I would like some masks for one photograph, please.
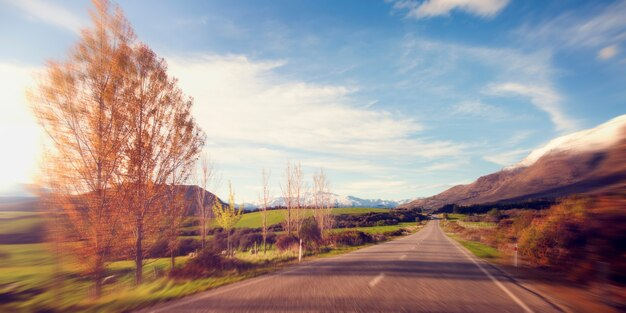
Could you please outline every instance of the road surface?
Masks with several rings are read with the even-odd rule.
[[[418,233],[400,239],[369,247],[337,257],[322,259],[295,266],[278,273],[241,282],[148,309],[143,312],[346,312],[561,312],[541,297],[517,285],[490,266],[476,259],[457,243],[445,235],[439,226],[439,221],[433,219]]]

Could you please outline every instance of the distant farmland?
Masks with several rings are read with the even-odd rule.
[[[244,214],[240,220],[235,226],[238,228],[257,228],[262,227],[262,212],[252,212]],[[374,208],[333,208],[333,215],[348,214],[363,214],[371,212],[388,212],[390,209]],[[280,223],[285,220],[286,214],[287,214],[285,209],[278,210],[268,210],[268,226]],[[313,210],[307,209],[304,216],[313,216]]]

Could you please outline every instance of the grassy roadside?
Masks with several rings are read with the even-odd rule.
[[[442,227],[446,234],[469,250],[474,255],[495,266],[518,281],[523,283],[526,288],[531,288],[542,295],[565,312],[591,312],[608,313],[619,312],[616,300],[606,300],[619,298],[618,294],[624,290],[614,286],[598,287],[598,284],[582,284],[570,281],[564,274],[552,270],[533,267],[523,263],[518,267],[512,266],[512,256],[495,248],[480,242],[463,238],[458,231],[458,221],[448,219],[448,226],[442,221]],[[606,297],[608,292],[613,293],[612,297]],[[473,229],[468,227],[464,228]]]
[[[483,259],[494,260],[500,259],[502,256],[501,252],[494,248],[477,241],[463,240],[459,236],[452,233],[445,233],[450,237],[458,242],[476,256]]]
[[[45,244],[24,244],[22,245],[0,245],[0,251],[4,256],[0,266],[0,312],[128,312],[193,294],[277,271],[297,263],[297,256],[294,251],[280,252],[274,249],[269,249],[266,254],[253,255],[248,252],[238,252],[235,257],[254,266],[247,269],[222,272],[207,278],[187,279],[171,279],[167,277],[169,266],[169,258],[154,259],[150,265],[145,268],[145,283],[139,286],[133,285],[133,261],[114,261],[109,267],[108,275],[115,274],[116,281],[105,286],[103,296],[97,300],[90,297],[91,283],[79,273],[75,263],[66,262],[61,269],[63,280],[59,285],[55,285],[53,280],[55,267],[52,257]],[[338,246],[326,249],[317,254],[306,254],[305,261],[340,255],[375,244],[367,243],[359,246]],[[418,231],[422,226],[410,226],[416,223],[403,223],[398,225],[363,228],[358,229],[373,234],[402,229],[406,229],[410,234]],[[188,261],[188,257],[178,257],[176,261],[179,267]]]
[[[503,254],[497,249],[478,241],[464,239],[457,231],[459,226],[463,228],[477,228],[482,227],[487,228],[491,228],[491,223],[474,223],[462,222],[464,215],[460,214],[449,214],[448,219],[441,222],[442,229],[444,230],[445,234],[459,243],[477,257],[488,260],[492,262],[495,262],[503,258]],[[476,224],[469,227],[467,224]]]

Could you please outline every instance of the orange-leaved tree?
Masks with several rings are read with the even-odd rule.
[[[69,53],[67,60],[63,62],[50,61],[36,88],[29,91],[29,98],[33,112],[50,139],[44,162],[47,186],[55,201],[54,205],[61,209],[70,226],[66,228],[66,240],[73,242],[65,246],[73,252],[95,283],[95,295],[99,296],[106,264],[117,242],[116,238],[119,234],[121,196],[117,191],[123,181],[119,174],[124,163],[124,151],[129,131],[127,127],[125,89],[130,83],[127,76],[135,35],[119,9],[112,11],[107,1],[94,1],[95,9],[91,13],[93,27],[82,31],[81,39]]]

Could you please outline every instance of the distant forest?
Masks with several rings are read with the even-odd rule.
[[[529,200],[518,202],[482,204],[478,204],[465,206],[454,204],[447,204],[434,211],[434,213],[447,213],[470,214],[483,214],[488,212],[493,209],[503,210],[518,209],[545,210],[558,202],[558,200],[552,199],[529,199]]]

